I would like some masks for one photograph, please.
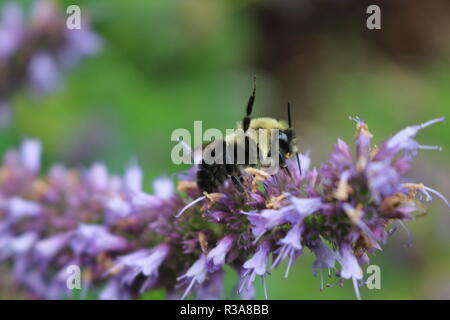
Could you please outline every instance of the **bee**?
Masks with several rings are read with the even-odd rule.
[[[199,166],[196,177],[198,187],[203,191],[207,193],[215,192],[227,179],[230,179],[239,192],[243,192],[243,190],[241,170],[250,167],[259,168],[263,167],[263,160],[278,158],[278,165],[282,169],[292,178],[286,162],[287,159],[296,156],[300,174],[301,174],[301,168],[296,143],[296,135],[291,124],[291,118],[290,105],[288,102],[288,122],[282,121],[267,117],[257,118],[251,118],[256,92],[256,79],[254,78],[253,89],[246,108],[246,114],[242,121],[238,122],[238,129],[242,129],[244,134],[242,140],[235,134],[226,135],[224,139],[216,140],[212,142],[213,146],[211,154],[216,159],[221,159],[222,161],[213,163],[205,161],[205,153],[206,149],[202,151],[203,155],[202,160]],[[278,155],[272,155],[271,140],[273,130],[278,130]],[[261,130],[265,132],[269,138],[262,143],[260,138]],[[238,162],[236,158],[238,154],[244,154],[244,161]],[[252,155],[257,155],[256,161],[253,161]],[[218,150],[222,150],[221,154],[214,154]],[[222,148],[217,148],[220,143]]]

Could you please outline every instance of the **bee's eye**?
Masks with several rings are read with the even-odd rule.
[[[280,133],[279,136],[279,140],[286,142],[288,141],[288,138],[286,134],[284,133]]]

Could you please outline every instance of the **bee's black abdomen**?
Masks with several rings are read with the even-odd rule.
[[[200,189],[207,192],[207,193],[211,193],[215,191],[226,179],[226,175],[221,172],[225,170],[223,170],[216,164],[209,165],[205,163],[202,163],[199,168],[197,175],[197,183]]]
[[[208,193],[215,192],[228,178],[232,177],[236,177],[240,175],[240,170],[238,166],[233,164],[210,164],[202,163],[199,168],[197,175],[197,183],[200,189]]]
[[[204,166],[203,162],[200,166],[196,176],[197,180],[198,187],[202,190],[211,193],[215,187],[215,184],[213,180],[211,180],[211,175],[208,169],[204,167]]]
[[[211,155],[221,160],[221,163],[216,163],[208,164],[203,160],[199,167],[197,174],[197,183],[200,189],[209,193],[214,192],[230,177],[232,182],[240,192],[244,191],[242,186],[241,169],[242,166],[251,166],[254,164],[250,164],[250,150],[256,152],[258,150],[256,145],[252,146],[249,142],[249,139],[246,135],[245,140],[245,147],[236,143],[230,143],[228,144],[224,141],[218,141],[213,143],[222,144],[222,149],[212,149]],[[244,155],[243,159],[239,159],[238,155]],[[220,150],[220,155],[215,153]]]
[[[198,179],[197,184],[198,182],[198,187],[203,191],[207,192],[208,193],[212,193],[216,188],[215,184],[211,182],[212,181]]]

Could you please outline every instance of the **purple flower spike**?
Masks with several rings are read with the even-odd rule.
[[[320,274],[320,290],[324,289],[323,269],[339,279],[337,284],[352,280],[357,299],[361,299],[358,287],[364,282],[361,266],[369,262],[370,254],[382,248],[392,231],[388,225],[399,225],[409,232],[403,221],[415,218],[414,211],[420,211],[435,195],[449,205],[444,195],[422,183],[411,183],[405,176],[418,149],[424,149],[413,139],[419,130],[443,119],[439,118],[418,126],[408,127],[385,142],[379,150],[371,146],[372,136],[363,120],[355,118],[357,128],[355,156],[345,141],[339,140],[328,161],[317,168],[309,169],[309,155],[301,156],[302,176],[299,175],[296,161],[287,161],[291,176],[281,171],[271,176],[255,168],[243,171],[242,184],[245,192],[241,194],[229,180],[220,187],[220,193],[204,194],[195,181],[197,166],[180,175],[176,189],[171,179],[161,178],[154,181],[152,195],[143,191],[143,170],[133,161],[122,175],[111,174],[105,165],[98,163],[82,172],[58,165],[51,166],[48,175],[40,175],[40,142],[28,139],[19,149],[6,152],[0,172],[0,263],[11,264],[11,279],[37,297],[56,299],[66,297],[69,293],[65,283],[65,268],[76,263],[83,271],[83,288],[103,289],[99,297],[103,299],[139,298],[145,291],[164,288],[170,298],[175,298],[179,288],[183,287],[182,300],[193,293],[199,299],[217,299],[223,295],[223,278],[226,265],[239,272],[237,291],[244,299],[255,297],[254,280],[261,276],[266,299],[267,295],[266,280],[270,255],[274,257],[270,270],[277,268],[283,260],[288,260],[285,278],[305,246],[314,252],[313,275]]]

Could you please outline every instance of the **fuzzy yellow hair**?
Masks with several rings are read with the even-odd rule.
[[[289,128],[287,122],[281,120],[281,121],[277,120],[273,118],[265,117],[263,117],[259,118],[252,118],[249,127],[249,129],[264,129],[271,130],[276,129],[281,130],[285,130]],[[238,128],[242,128],[242,121],[238,122]]]
[[[247,132],[252,139],[259,142],[258,146],[263,155],[263,156],[267,156],[270,149],[272,130],[278,129],[280,132],[289,128],[288,123],[284,121],[280,121],[273,118],[265,117],[259,118],[252,118],[249,126],[249,130]],[[267,139],[265,143],[261,143],[259,136],[259,129],[267,130]],[[229,142],[237,142],[235,135],[226,136],[226,140]],[[237,123],[238,129],[242,129],[242,123],[241,121]]]

